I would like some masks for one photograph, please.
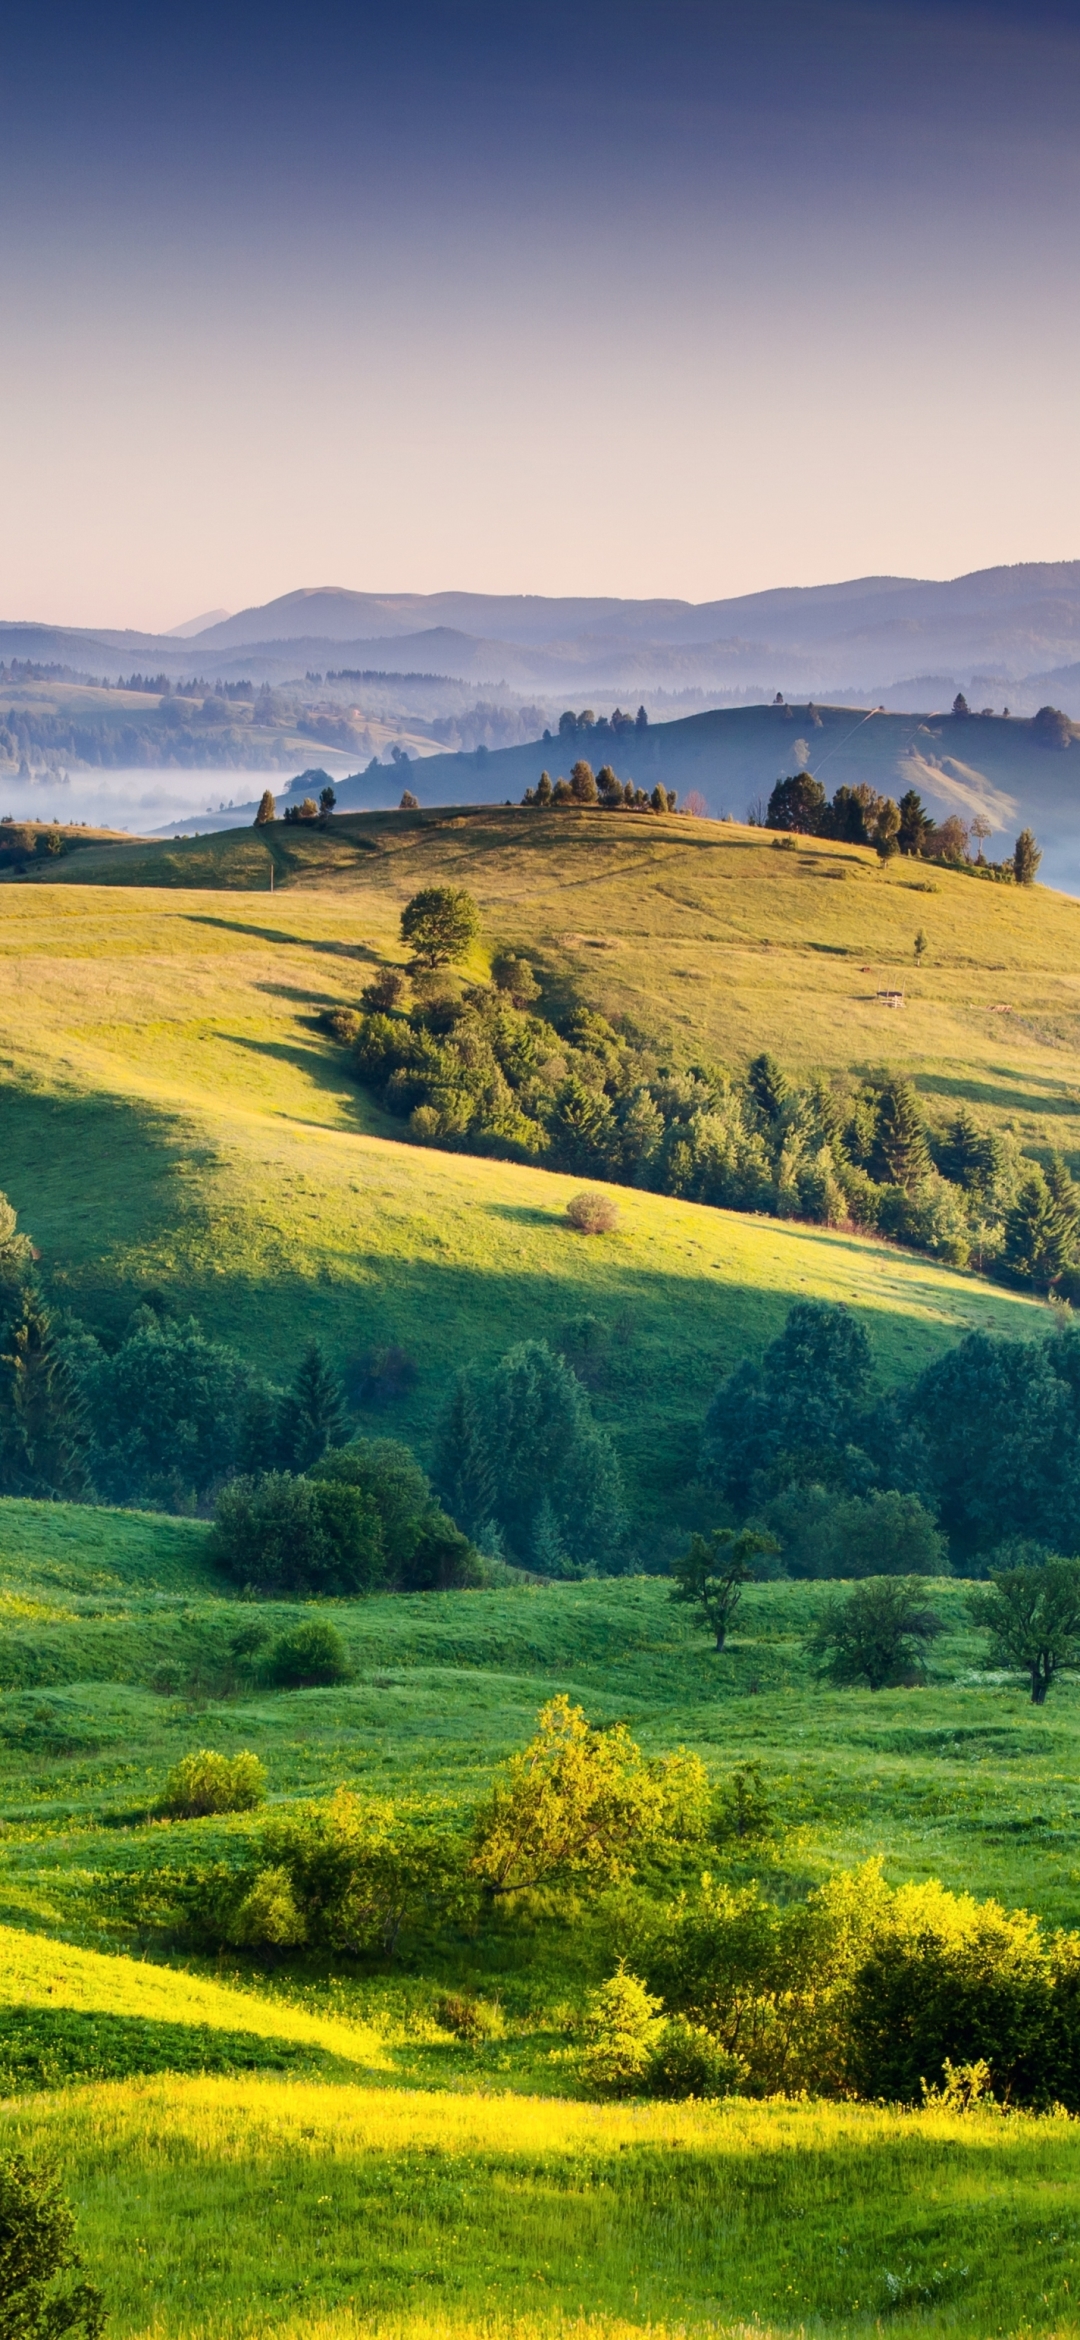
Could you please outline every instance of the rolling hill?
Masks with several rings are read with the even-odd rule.
[[[886,1378],[910,1373],[965,1324],[1029,1327],[1039,1305],[872,1241],[616,1189],[622,1231],[608,1243],[573,1236],[561,1214],[575,1182],[542,1170],[413,1147],[350,1079],[346,1058],[321,1029],[327,1007],[353,1001],[380,955],[396,956],[400,906],[424,882],[466,883],[481,901],[487,938],[529,949],[542,973],[613,1016],[631,1018],[685,1063],[702,1054],[733,1064],[766,1045],[793,1067],[891,1061],[913,1072],[934,1113],[965,1099],[1038,1151],[1058,1146],[1080,1163],[1076,904],[1043,890],[1002,889],[836,845],[779,854],[763,832],[684,820],[497,811],[337,818],[326,831],[281,826],[165,845],[95,846],[1,891],[0,1178],[42,1251],[54,1296],[94,1320],[118,1324],[142,1291],[157,1288],[286,1380],[314,1331],[357,1386],[367,1351],[398,1342],[418,1363],[417,1384],[385,1422],[427,1447],[451,1370],[468,1355],[493,1357],[527,1332],[555,1338],[585,1312],[600,1318],[611,1361],[597,1403],[624,1455],[644,1533],[692,1473],[697,1431],[711,1387],[738,1354],[763,1346],[798,1293],[844,1297],[866,1314]],[[927,963],[914,973],[911,940],[918,925],[930,936]],[[903,1013],[881,1008],[879,990],[906,987]]]

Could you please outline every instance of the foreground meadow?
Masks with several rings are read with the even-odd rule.
[[[708,1856],[734,1884],[755,1875],[781,1900],[877,1851],[891,1879],[930,1875],[1075,1924],[1080,1858],[1074,1787],[1080,1743],[1080,1687],[1066,1679],[1037,1717],[1017,1684],[984,1675],[958,1582],[931,1588],[948,1627],[922,1691],[832,1692],[816,1684],[802,1641],[828,1586],[779,1584],[749,1588],[736,1635],[720,1657],[656,1578],[320,1604],[347,1641],[354,1678],[334,1689],[250,1692],[215,1673],[228,1633],[253,1607],[226,1596],[205,1561],[203,1524],[68,1506],[0,1503],[4,1686],[0,1699],[0,2132],[4,2144],[56,2161],[75,2211],[88,2274],[105,2289],[114,2337],[280,2333],[288,2340],[457,2340],[475,2332],[531,2340],[629,2340],[678,2332],[1060,2334],[1077,2330],[1079,2126],[1067,2118],[781,2101],[670,2105],[590,2102],[577,2058],[586,1992],[610,1970],[635,1893],[540,1899],[473,1934],[452,1924],[422,1930],[392,1959],[198,1957],[133,1916],[130,1890],[164,1862],[226,1854],[251,1816],[165,1823],[154,1812],[168,1766],[189,1747],[255,1748],[267,1763],[272,1809],[346,1782],[364,1794],[472,1803],[554,1690],[567,1689],[598,1722],[628,1719],[644,1748],[694,1747],[720,1790],[738,1761],[758,1761],[771,1816],[763,1835]],[[474,2030],[459,2021],[454,1993],[486,2014]]]
[[[268,2080],[172,2079],[78,2090],[2,2110],[2,2142],[52,2154],[78,2208],[88,2271],[107,2288],[115,2335],[276,2332],[341,2339],[359,2329],[423,2335],[513,2331],[519,2320],[545,2336],[581,2321],[591,2330],[708,2330],[949,2332],[965,2335],[1074,2332],[1080,2130],[1069,2121],[915,2114],[809,2104],[591,2107],[465,2091],[436,2097]]]

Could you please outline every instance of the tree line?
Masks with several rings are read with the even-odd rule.
[[[1042,856],[1030,828],[1021,830],[1012,855],[995,864],[986,860],[982,846],[991,833],[991,822],[979,813],[969,825],[953,814],[937,824],[913,788],[898,801],[882,796],[867,783],[839,786],[829,801],[824,787],[807,769],[776,782],[768,800],[763,826],[781,833],[807,835],[875,848],[883,860],[898,853],[979,871],[980,875],[1025,885],[1034,884]],[[973,861],[969,846],[974,835],[979,850]]]
[[[611,766],[605,763],[594,776],[591,765],[583,758],[573,764],[569,780],[561,776],[553,783],[547,770],[542,771],[536,788],[527,787],[521,801],[523,806],[543,808],[573,805],[623,811],[665,813],[677,810],[677,793],[657,784],[649,794],[630,780],[620,782]]]

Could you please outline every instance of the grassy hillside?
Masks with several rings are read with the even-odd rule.
[[[890,2332],[1073,2334],[1077,2123],[785,2102],[622,2106],[585,2101],[575,2058],[585,1989],[610,1970],[625,1919],[622,1899],[506,1914],[478,1936],[445,1926],[387,1966],[310,1956],[270,1969],[237,1953],[217,1969],[130,1933],[123,1884],[162,1863],[218,1857],[251,1820],[148,1821],[168,1765],[188,1746],[258,1749],[275,1803],[347,1782],[367,1794],[450,1799],[466,1812],[553,1689],[567,1689],[598,1723],[625,1717],[645,1748],[694,1747],[720,1786],[737,1760],[759,1760],[774,1821],[763,1841],[708,1856],[735,1883],[754,1873],[785,1900],[831,1870],[881,1852],[890,1878],[931,1875],[1074,1924],[1080,1684],[1066,1680],[1036,1716],[1017,1685],[982,1675],[960,1584],[927,1588],[947,1623],[924,1691],[836,1692],[815,1686],[802,1638],[828,1586],[751,1587],[732,1642],[721,1658],[662,1583],[646,1579],[332,1605],[356,1672],[339,1690],[168,1694],[148,1686],[163,1632],[219,1640],[253,1606],[219,1598],[202,1566],[199,1524],[0,1502],[0,1585],[4,1663],[22,1646],[63,1664],[62,1682],[0,1699],[0,2142],[57,2160],[76,2211],[88,2274],[104,2288],[116,2334],[246,2334],[269,2326],[298,2340],[354,2340],[360,2329],[431,2340],[484,2331],[613,2340],[703,2328],[719,2335]],[[102,1716],[102,1655],[116,1603],[128,1628],[125,1730],[95,1749],[48,1738],[49,1714]],[[466,1992],[490,2011],[488,2029],[471,2042],[451,2025],[446,1993]]]
[[[599,1243],[573,1235],[561,1216],[574,1182],[541,1171],[408,1147],[352,1082],[345,1057],[319,1026],[325,1007],[355,998],[381,953],[396,954],[399,908],[417,886],[442,877],[469,884],[483,905],[487,938],[523,944],[556,982],[656,1033],[677,1058],[737,1061],[766,1044],[793,1066],[891,1060],[912,1070],[934,1111],[965,1097],[1037,1149],[1059,1144],[1079,1163],[1075,905],[1049,892],[994,889],[942,871],[929,878],[842,846],[780,853],[759,833],[684,822],[493,813],[445,818],[387,816],[157,846],[92,849],[55,877],[1,889],[0,1178],[41,1250],[54,1297],[114,1327],[142,1292],[157,1288],[285,1378],[314,1332],[354,1382],[370,1347],[397,1341],[415,1357],[419,1378],[398,1412],[377,1418],[426,1444],[452,1369],[468,1355],[492,1356],[526,1333],[553,1337],[586,1312],[600,1318],[610,1355],[597,1409],[614,1426],[631,1481],[650,1482],[654,1506],[687,1484],[706,1397],[735,1357],[772,1338],[793,1296],[845,1297],[865,1313],[886,1379],[912,1372],[967,1324],[1031,1328],[1037,1304],[870,1241],[619,1190],[620,1233]],[[877,988],[902,981],[908,997],[901,1014],[878,1005]],[[931,937],[927,964],[914,974],[910,939],[920,923]],[[271,855],[281,888],[267,897]]]

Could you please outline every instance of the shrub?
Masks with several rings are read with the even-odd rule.
[[[474,1999],[458,1993],[446,1993],[436,2001],[433,2013],[440,2026],[471,2046],[479,2046],[503,2036],[504,2026],[501,2008],[495,2003]]]
[[[168,1772],[159,1808],[171,1818],[192,1818],[254,1809],[265,1800],[266,1772],[258,1756],[246,1751],[230,1758],[212,1750],[204,1749],[186,1755]]]
[[[648,2094],[670,2099],[714,2099],[736,2092],[745,2081],[747,2068],[742,2058],[728,2051],[704,2025],[694,2023],[684,2016],[673,2016],[662,2024],[643,2075]]]
[[[334,1685],[349,1678],[350,1670],[344,1645],[335,1626],[327,1620],[311,1619],[288,1628],[276,1637],[266,1655],[262,1668],[265,1678],[276,1687],[296,1688]]]
[[[350,1596],[374,1590],[385,1580],[386,1566],[381,1522],[375,1505],[362,1487],[274,1472],[259,1478],[238,1478],[220,1492],[210,1544],[211,1560],[241,1585],[252,1585],[270,1593]]]
[[[74,2246],[74,2219],[52,2171],[34,2167],[19,2153],[0,2157],[0,2340],[62,2340],[66,2333],[82,2333],[85,2340],[97,2340],[104,2327],[106,2313],[101,2292],[82,2282],[63,2293],[55,2289],[57,2278],[82,2264]]]
[[[626,2095],[642,2088],[663,2028],[660,1999],[649,1993],[644,1983],[620,1964],[612,1978],[589,1993],[586,2009],[587,2043],[582,2060],[583,2075],[588,2083],[604,2094]]]
[[[399,1589],[420,1591],[474,1584],[484,1581],[483,1567],[472,1543],[432,1500],[428,1479],[406,1444],[390,1439],[357,1440],[325,1456],[312,1475],[320,1487],[356,1489],[373,1508],[380,1524],[387,1579]]]
[[[917,1583],[906,1579],[864,1579],[845,1601],[830,1603],[807,1641],[807,1649],[822,1661],[822,1671],[839,1687],[864,1685],[871,1690],[915,1684],[925,1676],[923,1649],[943,1628],[935,1612],[926,1606]]]
[[[574,1229],[584,1234],[601,1235],[614,1231],[618,1224],[618,1209],[613,1199],[598,1191],[586,1190],[570,1198],[566,1206],[566,1218]]]
[[[271,1821],[262,1832],[248,1868],[225,1876],[210,1873],[191,1882],[182,1895],[191,1928],[202,1941],[274,1950],[302,1945],[353,1955],[367,1951],[393,1951],[403,1927],[436,1910],[444,1917],[468,1908],[476,1897],[465,1881],[463,1847],[439,1812],[399,1815],[390,1803],[366,1804],[343,1789],[328,1803],[303,1805]]]
[[[643,1852],[674,1842],[701,1840],[708,1817],[708,1782],[700,1759],[681,1751],[664,1759],[645,1760],[623,1723],[601,1731],[590,1726],[582,1710],[561,1693],[541,1709],[536,1736],[527,1748],[510,1758],[475,1817],[470,1871],[493,1897],[576,1878],[595,1883],[630,1877]]]

